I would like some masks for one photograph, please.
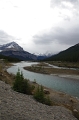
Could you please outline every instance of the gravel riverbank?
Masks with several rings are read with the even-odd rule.
[[[34,100],[32,96],[25,95],[14,91],[12,90],[10,85],[6,84],[2,81],[0,81],[0,120],[76,120],[78,119],[74,117],[71,111],[63,107],[59,106],[49,106],[39,103]]]

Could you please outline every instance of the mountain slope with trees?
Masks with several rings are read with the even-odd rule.
[[[51,61],[65,61],[74,62],[78,62],[79,60],[79,44],[77,44],[73,46],[57,54],[46,59],[44,60]]]

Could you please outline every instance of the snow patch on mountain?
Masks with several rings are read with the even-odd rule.
[[[42,60],[52,56],[53,54],[47,51],[46,53],[34,53],[34,55],[36,55],[38,60]]]
[[[49,57],[53,55],[51,52],[48,52],[44,53],[34,53],[35,55],[40,56],[44,56]]]
[[[12,42],[7,44],[1,45],[0,46],[0,50],[4,51],[4,50],[8,51],[7,50],[19,51],[23,51],[23,48],[19,46],[16,42]]]
[[[6,48],[15,48],[13,47],[15,46],[11,45]]]

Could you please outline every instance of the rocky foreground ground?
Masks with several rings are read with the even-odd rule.
[[[78,119],[74,117],[71,111],[63,107],[59,106],[49,106],[39,103],[34,100],[32,96],[25,95],[14,91],[12,90],[10,85],[6,84],[2,81],[0,81],[0,120],[76,120]]]

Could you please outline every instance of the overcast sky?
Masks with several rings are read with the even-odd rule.
[[[33,53],[44,53],[49,52],[53,53],[53,54],[66,49],[71,46],[76,44],[79,43],[79,0],[0,0],[0,45],[8,43],[14,41],[17,43],[27,51]]]

